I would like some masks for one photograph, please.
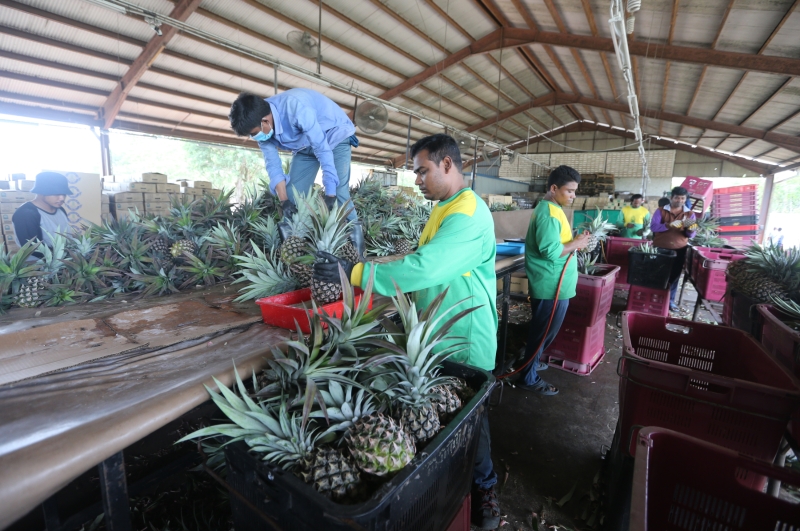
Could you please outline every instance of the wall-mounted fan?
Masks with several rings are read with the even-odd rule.
[[[499,162],[500,158],[499,156],[493,160],[490,158],[487,144],[484,143],[481,149],[482,156],[485,163],[486,162],[491,161],[488,168],[494,167],[495,163]],[[498,152],[498,155],[502,153]]]
[[[509,165],[513,165],[516,159],[518,154],[518,150],[514,150],[507,153],[506,154],[506,159],[509,164]]]
[[[307,32],[295,31],[290,31],[287,35],[287,40],[292,49],[299,54],[305,57],[312,58],[318,58],[320,55],[320,50],[318,41],[312,35]]]
[[[355,114],[355,124],[362,131],[367,134],[378,134],[385,128],[388,122],[388,111],[382,103],[374,100],[365,100],[358,105]]]
[[[454,139],[458,145],[459,149],[462,154],[466,154],[468,152],[473,150],[474,146],[474,141],[472,137],[463,133],[454,130],[452,135]]]

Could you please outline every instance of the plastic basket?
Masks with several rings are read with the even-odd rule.
[[[718,195],[737,194],[747,192],[758,192],[758,185],[754,184],[752,185],[744,185],[731,187],[719,188],[714,191],[714,195]]]
[[[447,528],[459,511],[471,487],[479,432],[483,418],[488,412],[485,403],[495,382],[494,376],[485,371],[456,363],[444,362],[442,374],[463,378],[477,393],[445,428],[437,434],[411,462],[377,490],[368,501],[351,505],[338,504],[319,493],[290,472],[268,465],[249,452],[245,443],[234,443],[225,447],[229,485],[260,511],[275,521],[281,529],[296,531],[341,530],[385,531],[392,530],[437,531]],[[262,518],[236,495],[230,495],[235,531],[264,531],[271,529]]]
[[[725,303],[730,303],[730,326],[748,333],[760,340],[761,335],[761,320],[760,315],[756,309],[757,301],[742,293],[730,287],[726,294]]]
[[[605,318],[612,305],[615,283],[620,267],[613,265],[596,265],[596,275],[579,274],[576,291],[576,296],[570,300],[565,319],[573,324],[585,326],[590,326]]]
[[[620,423],[624,445],[633,455],[637,429],[646,426],[657,426],[678,431],[754,457],[771,461],[776,454],[791,414],[800,404],[800,383],[762,348],[753,337],[736,329],[632,312],[622,312],[623,353],[618,370],[620,377]]]
[[[800,484],[800,475],[766,462],[746,458],[728,449],[669,430],[651,427],[640,431],[636,450],[631,501],[630,529],[640,531],[722,530],[731,531],[795,531],[800,528],[800,506],[757,490],[757,486],[764,483],[763,478],[771,477],[796,486]]]
[[[712,209],[712,217],[719,218],[737,216],[750,216],[759,214],[759,209],[757,203],[749,203],[745,204],[715,205]]]
[[[312,313],[311,304],[311,292],[310,288],[298,290],[256,300],[261,309],[263,321],[267,324],[290,330],[296,330],[298,325],[303,333],[310,333],[310,324],[309,317]],[[342,300],[317,307],[318,313],[325,313],[330,316],[341,317],[343,310]],[[363,291],[355,286],[354,291],[356,305],[360,302]],[[372,307],[373,300],[371,296],[368,307]],[[308,307],[302,307],[303,303]]]
[[[691,176],[687,176],[681,185],[684,189],[685,188],[694,199],[701,199],[704,204],[708,204],[711,200],[714,192],[713,181],[701,179]]]
[[[627,311],[632,311],[656,315],[665,316],[669,316],[669,307],[670,297],[669,290],[665,289],[655,289],[638,286],[631,286],[626,308]]]
[[[757,213],[753,215],[745,216],[741,216],[723,217],[718,220],[720,226],[732,226],[753,225],[757,225],[759,217]]]
[[[525,243],[507,242],[505,243],[500,243],[496,244],[496,254],[503,256],[515,256],[520,255],[525,253]]]
[[[656,248],[657,254],[644,253],[629,249],[628,258],[628,265],[627,280],[629,284],[656,289],[666,289],[669,285],[669,281],[672,269],[673,262],[676,258],[676,251],[660,248]]]
[[[625,238],[613,236],[606,239],[605,246],[605,255],[607,263],[619,266],[620,270],[616,278],[615,289],[629,289],[629,285],[627,282],[628,260],[628,251],[631,247],[640,245],[643,241],[642,239]]]
[[[726,205],[745,204],[754,203],[758,201],[757,192],[753,191],[744,192],[729,194],[714,194],[714,203],[722,206]]]
[[[565,320],[555,338],[544,353],[549,364],[558,368],[582,375],[588,375],[597,365],[600,359],[604,356],[605,320],[601,320],[588,327],[574,324]]]
[[[723,301],[727,288],[726,270],[729,264],[733,261],[745,258],[744,254],[735,250],[723,250],[703,248],[695,252],[697,267],[695,277],[695,283],[697,291],[703,299],[716,302]]]
[[[783,321],[789,317],[773,306],[768,304],[760,304],[755,307],[761,316],[761,342],[765,349],[769,352],[796,376],[800,376],[800,331],[795,330]]]
[[[757,240],[757,235],[753,236],[729,236],[724,238],[730,246],[743,250],[752,245],[753,240]]]
[[[759,229],[759,225],[737,225],[735,226],[720,226],[718,230],[721,233],[737,233],[741,232],[743,233],[747,232],[758,233]]]

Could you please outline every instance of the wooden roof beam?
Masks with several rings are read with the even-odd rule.
[[[679,8],[680,0],[673,0],[672,14],[668,36],[667,44],[671,45],[673,40],[677,17]],[[665,110],[666,101],[668,90],[668,85],[671,63],[671,61],[667,60],[665,68],[665,75],[662,90],[662,95],[660,108],[661,112]],[[658,129],[658,136],[662,134],[664,121],[660,121]]]
[[[103,121],[104,129],[109,128],[113,123],[123,103],[133,88],[165,48],[168,43],[177,33],[177,28],[162,24],[159,34],[155,35],[147,44],[112,91],[98,112],[98,117]],[[201,0],[181,0],[170,13],[168,17],[184,22],[198,8]]]

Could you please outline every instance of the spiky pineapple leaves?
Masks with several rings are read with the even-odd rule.
[[[238,292],[243,293],[234,301],[239,302],[261,298],[291,291],[297,288],[297,283],[289,274],[288,269],[279,258],[277,249],[270,251],[266,253],[257,246],[253,244],[253,252],[235,256],[241,268],[239,272],[240,277],[232,283],[250,282]]]

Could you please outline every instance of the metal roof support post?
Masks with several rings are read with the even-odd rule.
[[[770,209],[770,205],[773,193],[774,185],[774,174],[771,173],[765,176],[764,192],[763,193],[759,218],[761,221],[763,229],[757,238],[759,243],[763,243],[768,225],[768,218]]]
[[[101,159],[102,175],[104,176],[108,176],[113,174],[109,141],[108,130],[101,130],[99,135]]]
[[[274,92],[276,96],[278,93],[278,67],[276,63],[274,66],[273,64],[274,74]]]
[[[412,115],[409,115],[408,122],[407,140],[406,151],[406,159],[404,168],[407,170],[410,156],[410,139],[412,119]]]
[[[474,156],[472,168],[472,178],[471,189],[474,191],[476,188],[477,171],[478,155],[478,139],[476,136],[475,141],[474,152]]]

